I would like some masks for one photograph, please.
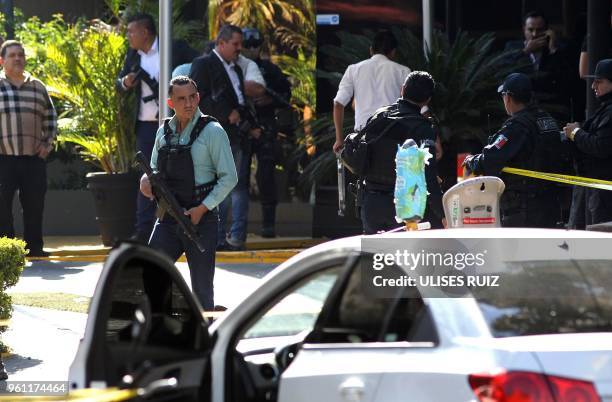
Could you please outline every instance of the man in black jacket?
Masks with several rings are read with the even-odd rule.
[[[160,63],[156,25],[151,15],[142,13],[134,15],[128,19],[127,36],[130,47],[126,55],[123,67],[116,82],[117,89],[122,92],[134,90],[136,94],[136,145],[137,151],[141,151],[150,159],[157,129],[159,125],[158,86]],[[137,202],[137,217],[135,239],[147,244],[155,219],[155,203],[145,197],[139,192]],[[183,63],[190,62],[197,56],[197,52],[189,47],[184,41],[176,41],[173,45],[173,67]]]
[[[239,27],[232,25],[225,25],[220,29],[215,42],[215,47],[210,53],[197,58],[193,61],[189,75],[197,84],[200,97],[199,107],[203,112],[216,118],[228,134],[237,171],[240,172],[241,163],[246,161],[245,146],[250,124],[247,109],[247,102],[243,72],[237,62],[242,46],[242,31]],[[225,231],[229,207],[235,200],[241,199],[235,191],[219,207],[220,222],[219,229],[218,250],[228,249]]]
[[[570,101],[569,96],[575,80],[570,67],[567,47],[560,43],[554,30],[550,29],[546,18],[541,12],[531,11],[524,16],[522,25],[524,39],[507,42],[504,50],[509,52],[507,61],[515,67],[514,71],[521,72],[531,77],[535,99],[545,108],[549,105],[554,105],[550,109],[558,120],[567,121],[569,118]]]
[[[506,111],[510,117],[503,125],[498,132],[489,138],[489,143],[484,148],[481,154],[470,156],[464,162],[465,169],[472,174],[498,176],[504,180],[505,188],[500,204],[503,227],[537,227],[554,228],[561,219],[561,188],[555,184],[500,172],[505,167],[511,167],[530,170],[545,171],[553,173],[562,173],[561,169],[569,165],[566,147],[561,141],[558,124],[549,114],[530,104],[532,96],[532,88],[530,78],[521,72],[508,75],[498,90],[502,95]]]
[[[227,132],[233,148],[241,143],[240,124],[244,117],[241,113],[246,101],[244,90],[243,71],[236,63],[242,47],[242,30],[238,27],[231,25],[225,25],[220,30],[216,39],[215,47],[209,54],[196,58],[192,64],[189,76],[196,82],[200,96],[200,108],[203,112],[216,118]]]
[[[395,167],[395,157],[398,147],[408,139],[412,139],[418,144],[427,146],[431,154],[435,156],[435,134],[430,121],[419,113],[422,107],[428,105],[434,92],[435,82],[429,73],[415,70],[408,75],[402,87],[402,97],[395,103],[378,110],[370,119],[366,125],[366,143],[377,137],[394,118],[400,118],[399,122],[389,129],[383,136],[368,147],[368,162],[364,177],[364,189],[361,201],[361,216],[364,234],[371,234],[392,229],[399,226],[395,218],[394,191],[396,178]],[[433,228],[443,228],[444,217],[441,198],[442,194],[437,178],[436,158],[431,158],[425,168],[428,195],[424,221],[430,222]]]
[[[275,237],[275,220],[277,200],[277,191],[275,175],[277,137],[279,130],[277,114],[280,110],[291,113],[291,106],[289,102],[291,95],[291,86],[287,78],[278,67],[270,61],[261,58],[261,50],[263,43],[263,36],[256,28],[243,28],[243,47],[242,54],[256,63],[266,83],[267,87],[261,95],[253,97],[257,119],[263,129],[261,133],[249,139],[246,149],[246,163],[242,164],[239,174],[239,183],[233,191],[243,198],[237,202],[242,211],[234,211],[237,204],[233,204],[232,223],[227,241],[231,247],[239,249],[243,247],[246,239],[247,231],[248,199],[248,186],[250,175],[250,159],[254,153],[257,158],[257,168],[256,179],[259,190],[262,210],[262,224],[261,235],[266,238]]]
[[[595,74],[587,77],[593,79],[592,88],[601,105],[594,114],[581,125],[576,122],[567,124],[563,129],[566,136],[572,142],[579,168],[578,175],[597,179],[612,180],[612,59],[603,59],[597,64]],[[612,191],[602,190],[587,188],[586,193],[586,225],[612,221]]]

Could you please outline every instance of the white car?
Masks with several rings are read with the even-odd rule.
[[[70,371],[70,381],[73,388],[123,387],[137,389],[150,400],[325,402],[348,401],[487,402],[536,401],[577,402],[612,401],[612,236],[604,233],[529,229],[451,229],[354,237],[327,242],[300,253],[270,273],[259,288],[234,309],[227,312],[209,326],[200,313],[199,306],[175,267],[167,260],[146,248],[124,245],[110,254],[91,303],[86,331]],[[474,293],[475,297],[450,297],[446,294],[431,294],[424,286],[398,287],[387,298],[371,296],[369,273],[377,250],[393,244],[437,244],[443,252],[448,244],[475,245],[480,240],[497,245],[504,263],[489,270],[507,273],[506,286]]]

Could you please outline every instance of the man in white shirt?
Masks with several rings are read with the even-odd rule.
[[[344,118],[344,109],[354,96],[355,104],[355,130],[361,129],[377,109],[395,102],[400,96],[400,92],[404,81],[411,70],[407,67],[393,61],[398,43],[392,33],[388,31],[381,31],[376,34],[370,48],[371,57],[359,63],[350,65],[345,72],[339,86],[338,92],[334,100],[333,115],[336,137],[333,147],[334,152],[339,152],[343,145],[344,136],[342,130]]]
[[[160,61],[156,24],[152,16],[145,13],[139,13],[128,18],[127,37],[130,48],[127,52],[123,67],[116,82],[116,87],[120,92],[135,91],[136,95],[136,122],[135,126],[137,151],[142,151],[148,159],[150,159],[155,139],[155,135],[159,126],[158,120],[159,110],[158,101]],[[151,233],[155,219],[155,203],[138,193],[136,222],[134,239],[146,244]],[[191,61],[198,53],[183,41],[174,41],[172,52],[172,66]]]

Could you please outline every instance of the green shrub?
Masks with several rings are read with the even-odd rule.
[[[0,237],[0,320],[7,320],[11,318],[13,309],[10,295],[6,294],[7,289],[15,285],[18,281],[25,264],[26,246],[24,241],[17,239],[4,237]],[[0,341],[0,351],[7,350],[4,344]],[[0,334],[6,330],[6,326],[0,326]]]

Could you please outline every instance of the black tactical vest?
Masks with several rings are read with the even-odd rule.
[[[191,147],[201,132],[208,123],[217,120],[210,116],[206,115],[199,118],[198,122],[194,126],[190,134],[190,139],[187,145],[172,144],[171,140],[172,134],[172,130],[169,125],[170,119],[164,119],[164,135],[165,145],[158,150],[157,167],[161,176],[172,192],[181,206],[188,209],[197,206],[210,192],[216,183],[215,181],[198,186],[195,185],[195,176],[193,160],[191,154]]]
[[[511,118],[524,129],[529,131],[525,147],[517,158],[511,162],[508,166],[529,170],[564,174],[569,173],[572,165],[570,156],[568,143],[561,140],[561,134],[559,126],[555,119],[541,109],[531,107],[524,112]],[[560,189],[559,185],[551,182],[510,174],[504,174],[503,177],[506,187],[501,200],[502,215],[521,215],[516,225],[510,226],[531,226],[529,216],[536,214],[544,208],[557,210],[561,207],[560,202],[556,198]],[[540,223],[540,227],[554,227],[555,221],[545,222]],[[551,218],[560,215],[560,211],[550,214]]]
[[[398,146],[403,144],[406,139],[411,138],[419,145],[426,141],[431,141],[433,144],[433,139],[424,138],[419,126],[423,125],[432,126],[427,118],[417,114],[400,113],[397,109],[384,110],[374,117],[375,121],[370,122],[367,128],[366,141],[376,138],[385,128],[395,120],[400,120],[392,128],[368,147],[368,157],[367,170],[364,176],[367,188],[378,191],[393,192],[395,186],[396,176],[395,171],[396,167],[395,158],[398,150]]]

